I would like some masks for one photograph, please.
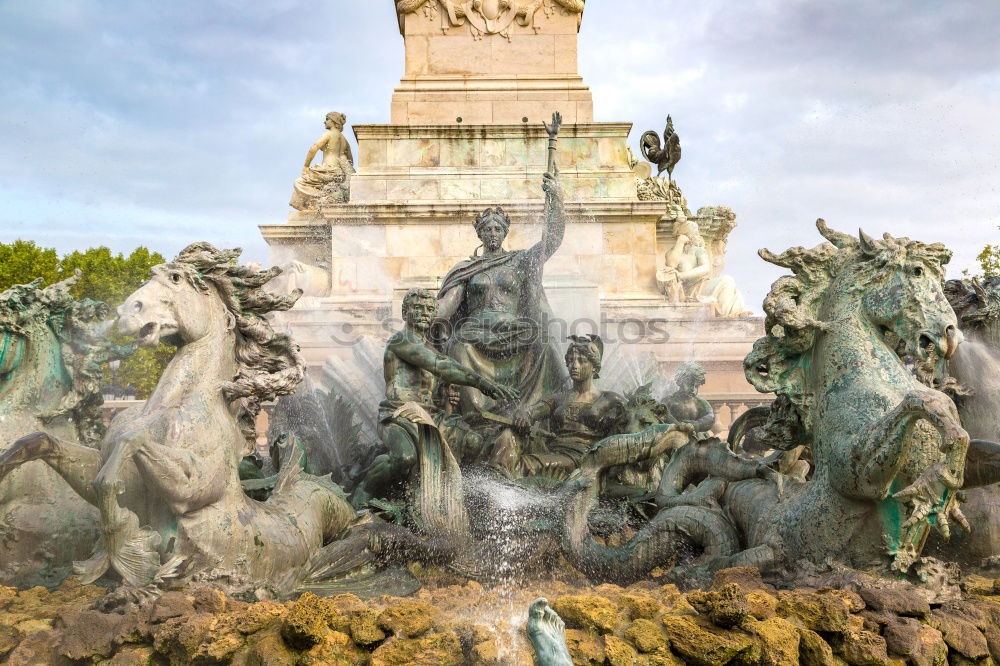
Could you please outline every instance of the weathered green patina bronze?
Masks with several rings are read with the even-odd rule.
[[[664,471],[658,495],[663,510],[629,542],[618,549],[602,546],[589,537],[585,516],[596,500],[594,482],[603,469],[635,459],[641,437],[623,435],[600,443],[576,480],[578,486],[564,530],[564,542],[575,564],[587,568],[592,576],[629,581],[669,561],[678,540],[692,539],[705,551],[699,562],[711,566],[753,565],[763,569],[801,559],[821,562],[832,556],[852,566],[882,566],[905,572],[920,553],[932,525],[948,536],[952,519],[968,527],[957,505],[956,492],[962,487],[969,439],[951,398],[918,382],[900,354],[922,361],[932,352],[947,360],[962,341],[955,316],[943,293],[943,266],[951,256],[943,246],[887,236],[877,241],[861,233],[856,238],[831,230],[820,219],[818,229],[830,241],[811,250],[796,247],[778,256],[762,249],[762,258],[792,270],[794,275],[777,280],[765,302],[767,336],[759,339],[745,361],[747,377],[758,390],[775,392],[786,407],[775,414],[793,422],[787,430],[801,436],[779,444],[783,449],[809,445],[816,470],[806,483],[788,482],[754,461],[737,457],[720,442],[689,443],[674,455]],[[706,478],[686,500],[681,492],[693,479]]]
[[[85,448],[95,446],[105,432],[101,416],[101,364],[127,355],[129,350],[111,346],[103,332],[107,326],[108,306],[91,300],[74,301],[69,290],[79,280],[80,274],[43,289],[41,278],[27,285],[17,285],[0,294],[0,453],[14,440],[38,430]],[[56,584],[70,572],[73,559],[87,556],[97,536],[97,513],[83,502],[70,486],[40,461],[20,468],[0,483],[0,583],[17,585]]]
[[[116,416],[97,450],[43,431],[20,438],[0,459],[0,480],[30,461],[45,461],[88,503],[100,510],[101,537],[93,556],[76,567],[83,580],[91,581],[108,572],[135,587],[219,576],[271,582],[307,562],[309,556],[346,525],[354,513],[340,489],[329,481],[303,474],[297,464],[286,464],[267,503],[252,501],[241,490],[238,465],[255,441],[254,420],[261,402],[291,391],[302,378],[305,366],[292,340],[273,331],[263,315],[271,311],[291,307],[298,295],[276,296],[260,288],[281,269],[258,271],[238,264],[239,250],[219,250],[206,243],[196,243],[183,250],[173,262],[153,268],[152,279],[131,295],[119,309],[119,330],[145,346],[167,341],[180,347],[146,403]]]

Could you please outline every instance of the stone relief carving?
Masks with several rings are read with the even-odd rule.
[[[637,198],[642,201],[663,200],[668,202],[668,216],[674,217],[691,215],[686,198],[676,181],[652,176],[651,165],[647,162],[640,162],[630,147],[627,147],[628,163],[636,178]]]
[[[468,25],[475,39],[480,39],[486,35],[499,35],[510,40],[509,30],[515,24],[539,32],[540,27],[535,21],[536,14],[541,10],[550,17],[557,6],[572,13],[582,13],[585,7],[584,0],[399,0],[396,6],[397,12],[402,15],[422,9],[428,18],[433,19],[440,14],[442,21],[442,31],[446,33],[449,28]]]

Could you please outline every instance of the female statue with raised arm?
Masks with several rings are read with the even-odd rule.
[[[461,387],[460,408],[464,418],[490,439],[498,424],[510,423],[509,416],[518,404],[530,405],[561,388],[565,382],[557,348],[547,338],[542,321],[547,305],[542,287],[543,266],[561,244],[565,226],[562,192],[554,159],[555,139],[561,119],[555,113],[552,125],[548,125],[550,154],[549,171],[544,175],[543,188],[545,193],[544,232],[541,240],[530,249],[509,251],[502,247],[510,226],[510,219],[500,206],[487,208],[476,218],[475,228],[482,245],[471,258],[458,264],[446,275],[438,296],[441,318],[447,321],[449,335],[445,348],[449,356],[484,377],[517,390],[521,396],[518,403],[499,403],[475,390]]]

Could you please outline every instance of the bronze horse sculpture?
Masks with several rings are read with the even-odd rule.
[[[284,465],[271,497],[265,503],[252,500],[242,492],[237,465],[256,440],[254,421],[262,401],[290,392],[303,377],[304,363],[288,336],[274,333],[263,314],[291,307],[298,295],[276,296],[260,288],[281,269],[258,271],[238,264],[239,250],[219,250],[204,242],[186,247],[173,262],[154,267],[150,280],[119,307],[119,330],[147,346],[166,340],[179,347],[146,403],[117,415],[96,450],[42,431],[19,439],[0,458],[0,480],[30,461],[42,461],[57,473],[87,502],[100,510],[101,537],[93,556],[76,567],[85,582],[112,571],[131,586],[140,587],[182,580],[197,575],[272,581],[305,564],[314,551],[337,534],[355,515],[338,487],[328,480],[306,475],[295,464]]]
[[[622,547],[602,546],[589,535],[585,516],[596,502],[596,479],[610,466],[635,460],[635,447],[614,438],[597,447],[574,481],[577,485],[564,528],[563,544],[573,563],[584,567],[592,578],[629,582],[645,575],[654,567],[675,565],[685,545],[704,549],[699,563],[710,567],[748,565],[765,569],[801,559],[821,562],[832,553],[849,565],[907,570],[919,555],[932,524],[947,537],[952,520],[969,527],[957,506],[957,491],[962,488],[969,438],[950,397],[919,382],[903,360],[904,355],[921,361],[933,353],[946,360],[954,354],[962,338],[955,315],[943,294],[943,267],[951,255],[941,244],[926,244],[904,238],[853,237],[831,230],[819,219],[819,231],[830,241],[810,250],[795,247],[777,256],[763,249],[760,256],[795,273],[777,280],[765,302],[767,336],[759,339],[745,361],[746,377],[760,392],[775,392],[787,408],[775,413],[790,422],[771,430],[799,435],[774,446],[785,450],[806,444],[811,448],[816,472],[805,482],[776,477],[757,461],[740,458],[719,441],[691,442],[676,452],[664,470],[657,499],[663,508],[650,524]],[[680,490],[702,479],[702,483],[690,496]]]

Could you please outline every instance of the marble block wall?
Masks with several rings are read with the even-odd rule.
[[[567,123],[585,123],[593,120],[593,102],[591,92],[578,74],[577,38],[583,14],[567,9],[553,0],[543,0],[543,7],[532,15],[528,26],[513,20],[502,34],[481,34],[467,19],[452,23],[439,0],[428,0],[412,10],[399,15],[400,30],[405,46],[405,72],[392,96],[391,119],[392,124],[452,124],[460,117],[468,124],[496,124],[519,123],[524,116],[534,123],[548,119],[553,111],[560,111]]]

